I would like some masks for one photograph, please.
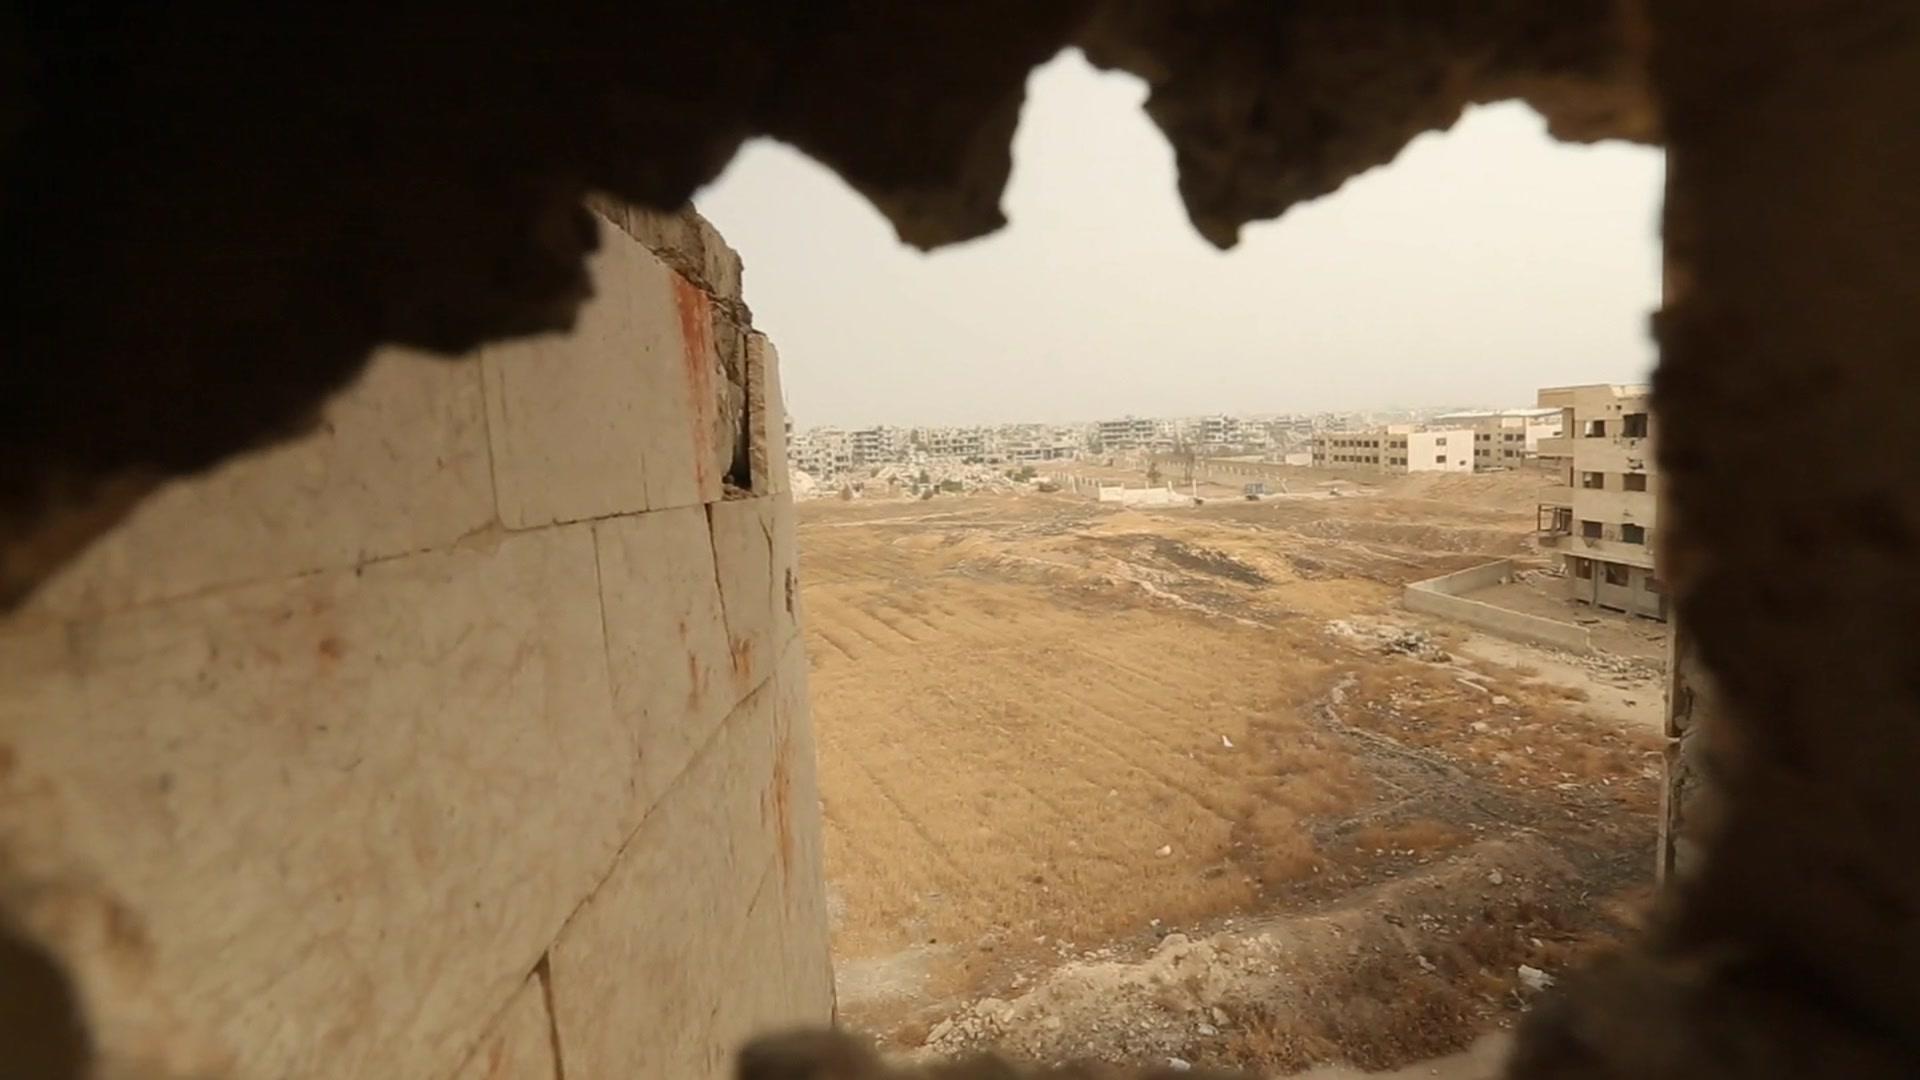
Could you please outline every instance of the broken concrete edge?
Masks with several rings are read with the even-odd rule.
[[[754,329],[751,311],[743,299],[743,262],[739,254],[691,204],[670,212],[657,211],[598,192],[585,197],[589,210],[615,226],[664,263],[683,282],[701,295],[696,298],[681,290],[682,322],[690,350],[705,349],[713,363],[713,392],[717,395],[712,468],[721,478],[721,494],[724,499],[741,499],[769,493],[774,486],[754,472],[755,429],[750,404],[754,357],[748,346],[749,336],[760,333]]]
[[[674,211],[657,211],[598,192],[587,197],[588,207],[646,247],[677,272],[731,311],[740,325],[751,326],[752,317],[743,300],[743,260],[705,217],[689,203]]]
[[[739,259],[687,205],[752,136],[774,137],[823,163],[888,216],[901,240],[924,250],[994,231],[1030,71],[1076,45],[1097,65],[1136,72],[1152,87],[1147,111],[1177,152],[1189,218],[1216,244],[1231,245],[1242,222],[1271,217],[1393,157],[1417,133],[1450,125],[1467,102],[1526,97],[1560,138],[1653,137],[1638,3],[1600,0],[1534,7],[1439,5],[1358,18],[1337,2],[1215,5],[1205,11],[1083,0],[1037,5],[985,0],[971,5],[853,5],[797,19],[763,5],[659,11],[645,21],[651,62],[638,65],[594,12],[561,6],[532,18],[471,12],[456,43],[407,25],[337,36],[315,14],[178,12],[158,43],[146,29],[50,14],[19,52],[27,70],[84,71],[101,56],[139,76],[74,82],[84,93],[46,98],[44,81],[23,82],[26,122],[5,141],[23,197],[6,203],[21,265],[41,266],[3,315],[26,363],[0,393],[0,424],[12,456],[36,467],[0,484],[0,537],[37,550],[0,560],[0,610],[8,609],[100,529],[41,528],[47,516],[83,521],[126,472],[190,476],[233,454],[288,441],[387,344],[453,357],[484,345],[571,328],[585,299],[593,232],[583,196],[680,272],[750,322],[739,293]],[[158,133],[189,112],[201,116],[187,139],[156,136],[142,183],[83,179],[108,175],[90,148],[122,144],[93,126],[132,116],[130,130]],[[360,71],[366,76],[298,100],[313,108],[288,114],[273,82],[302,69]],[[352,170],[331,167],[328,148],[356,143],[408,151],[362,155]],[[207,63],[210,41],[254,58],[242,71]],[[503,61],[485,80],[472,79],[477,55]],[[218,95],[189,92],[217,70]],[[428,106],[464,122],[420,122]],[[359,288],[330,288],[345,268]],[[330,208],[288,215],[265,207]]]

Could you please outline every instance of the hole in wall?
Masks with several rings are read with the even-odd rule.
[[[1617,480],[1621,413],[1575,392],[1642,383],[1653,359],[1644,324],[1659,292],[1656,151],[1552,145],[1535,115],[1514,103],[1471,110],[1452,132],[1419,137],[1395,161],[1215,252],[1181,218],[1169,150],[1140,114],[1142,88],[1067,54],[1032,77],[1002,234],[926,257],[893,243],[882,220],[827,173],[778,145],[755,145],[697,203],[742,253],[756,321],[780,344],[791,440],[842,1020],[903,1045],[953,1050],[990,1035],[1032,1055],[1290,1068],[1329,1058],[1382,1068],[1459,1048],[1500,1025],[1554,972],[1631,929],[1618,916],[1652,886],[1664,626],[1600,603],[1665,612],[1651,589],[1598,597],[1632,558],[1603,528],[1646,494]],[[1579,657],[1401,606],[1406,585],[1509,560],[1463,601],[1584,628],[1598,655]],[[1218,959],[1265,925],[1300,933],[1309,911],[1321,936],[1278,981]],[[1112,979],[1087,1010],[1001,1008],[1072,979]],[[1226,991],[1154,981],[1197,956]],[[1094,1033],[1117,1008],[1141,1026],[1124,1040]],[[1378,946],[1378,962],[1340,958]]]

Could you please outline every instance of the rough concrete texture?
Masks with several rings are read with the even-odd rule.
[[[1713,730],[1730,720],[1695,640],[1684,623],[1675,626],[1670,641],[1666,711],[1666,777],[1656,855],[1658,876],[1663,882],[1673,876],[1687,874],[1696,867],[1715,812],[1712,755],[1709,750]]]
[[[460,10],[456,35],[422,12],[366,4],[309,13],[185,3],[123,19],[9,0],[6,21],[23,31],[0,56],[9,96],[0,145],[7,166],[0,235],[15,264],[35,268],[0,295],[0,326],[17,356],[0,391],[0,454],[37,465],[0,478],[0,603],[18,597],[159,478],[207,467],[227,454],[311,428],[320,400],[349,381],[379,342],[459,355],[489,341],[571,326],[591,287],[585,266],[598,232],[580,202],[589,191],[670,210],[715,176],[748,135],[779,137],[835,169],[888,216],[906,241],[926,248],[982,235],[1005,222],[998,206],[1028,70],[1067,45],[1148,79],[1151,112],[1177,148],[1188,210],[1205,236],[1228,246],[1242,223],[1331,190],[1476,100],[1527,96],[1566,137],[1649,136],[1654,127],[1628,48],[1636,25],[1611,0],[1444,2],[1362,14],[1341,0],[1169,2],[1148,0],[894,4],[862,0],[793,6],[773,0],[654,9],[572,0],[527,11]],[[740,265],[697,223],[634,210],[623,223],[702,291],[735,303]]]
[[[745,308],[707,294],[618,227],[603,221],[592,271],[599,290],[575,335],[487,348],[477,362],[445,364],[398,349],[382,353],[308,436],[161,489],[0,628],[0,917],[50,956],[81,1001],[99,1063],[140,1075],[509,1077],[623,1075],[721,1076],[731,1050],[754,1030],[830,1018],[831,981],[800,626],[786,606],[794,558],[787,501],[726,490],[713,419],[726,399],[707,314]],[[61,1015],[58,996],[26,966],[9,964],[4,1020]],[[662,993],[708,1026],[660,1023]],[[762,402],[762,424],[781,425],[778,398]]]
[[[408,7],[331,8],[305,16],[186,3],[105,18],[88,8],[9,4],[0,237],[20,273],[0,301],[11,356],[0,398],[0,450],[20,467],[0,478],[0,594],[17,599],[161,480],[306,427],[381,341],[445,352],[573,323],[597,229],[578,201],[591,188],[661,208],[679,204],[753,132],[784,138],[834,167],[922,246],[991,230],[1024,75],[1064,43],[1144,76],[1150,109],[1175,146],[1191,217],[1215,241],[1389,158],[1416,132],[1449,124],[1465,101],[1524,96],[1566,137],[1661,138],[1670,151],[1666,235],[1677,297],[1659,317],[1661,469],[1673,489],[1666,574],[1726,708],[1714,747],[1726,812],[1644,942],[1549,1000],[1520,1034],[1514,1075],[1570,1077],[1913,1075],[1920,1070],[1920,868],[1910,853],[1920,814],[1920,638],[1920,436],[1910,371],[1920,347],[1920,186],[1920,12],[1904,0],[1434,3],[1359,10],[1335,0],[992,2],[971,5],[785,4],[619,8],[573,3],[505,13],[463,8],[458,33]],[[58,680],[40,673],[67,646],[30,631],[5,662],[13,701],[61,701]],[[144,938],[126,930],[132,898],[62,925],[129,955],[117,977],[138,979]],[[76,831],[50,848],[69,857],[123,840]],[[140,820],[143,859],[169,848],[162,817]],[[7,723],[45,727],[47,710],[26,704]],[[96,698],[89,723],[127,705]]]
[[[1524,1031],[1514,1066],[1519,1074],[1581,1076],[1913,1076],[1920,1053],[1920,868],[1911,855],[1920,795],[1911,778],[1920,767],[1920,642],[1911,629],[1920,605],[1920,441],[1911,376],[1920,323],[1912,298],[1920,272],[1920,206],[1911,180],[1920,170],[1920,12],[1907,4],[1746,5],[1653,5],[1655,74],[1669,144],[1666,249],[1680,285],[1659,317],[1661,458],[1673,509],[1665,570],[1724,710],[1711,730],[1720,822],[1643,948],[1595,972]],[[1857,459],[1838,431],[1874,431],[1872,453]],[[1808,436],[1774,441],[1763,433],[1781,423]],[[1743,31],[1729,36],[1724,18],[1738,15]]]

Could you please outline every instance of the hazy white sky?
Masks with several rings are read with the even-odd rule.
[[[1014,151],[1014,173],[1003,204],[1011,225],[983,240],[923,255],[898,243],[886,221],[825,168],[779,143],[751,144],[695,202],[744,256],[746,300],[779,349],[788,404],[797,426],[1086,420],[1107,416],[1373,408],[1430,404],[1531,405],[1539,385],[1644,379],[1654,359],[1646,321],[1659,296],[1657,218],[1664,163],[1658,151],[1616,143],[1587,148],[1553,143],[1536,114],[1516,103],[1474,109],[1450,132],[1421,135],[1390,165],[1353,179],[1337,193],[1246,229],[1236,250],[1219,254],[1192,231],[1177,200],[1172,152],[1139,108],[1146,89],[1132,77],[1098,73],[1073,52],[1034,72]]]

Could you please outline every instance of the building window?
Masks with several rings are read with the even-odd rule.
[[[1572,559],[1574,576],[1581,579],[1592,579],[1592,561],[1581,557]]]
[[[1591,438],[1606,436],[1606,421],[1601,419],[1594,419],[1587,422],[1585,430],[1585,436]]]
[[[1655,594],[1661,594],[1665,592],[1663,586],[1657,577],[1650,572],[1643,579],[1643,589],[1647,592]]]
[[[1622,436],[1633,438],[1642,438],[1647,436],[1649,431],[1648,414],[1644,413],[1629,413],[1622,416]]]
[[[1593,490],[1604,490],[1604,474],[1600,472],[1581,472],[1582,488]]]
[[[1443,465],[1446,464],[1447,459],[1445,454],[1440,454],[1435,456],[1435,464],[1439,464]]]
[[[1647,490],[1647,476],[1643,473],[1625,473],[1623,477],[1623,491],[1639,491],[1643,492]]]
[[[1621,525],[1621,538],[1624,542],[1643,545],[1646,541],[1646,531],[1644,527],[1636,524],[1626,523]]]
[[[1592,539],[1601,539],[1603,535],[1603,527],[1601,521],[1583,520],[1581,524],[1581,534],[1583,538]]]
[[[1629,584],[1629,568],[1624,564],[1608,562],[1604,564],[1604,579],[1607,585],[1624,586]]]
[[[1434,444],[1436,446],[1447,446],[1447,437],[1436,437]]]

